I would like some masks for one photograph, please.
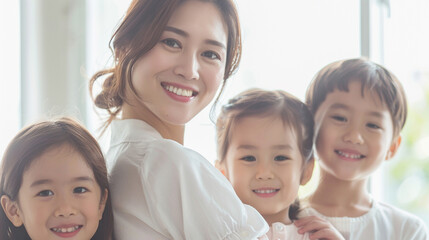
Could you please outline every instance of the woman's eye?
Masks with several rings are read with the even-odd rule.
[[[290,160],[290,158],[286,156],[280,155],[278,156],[277,156],[273,159],[276,161],[281,161]]]
[[[332,120],[333,119],[339,122],[345,122],[348,120],[346,118],[341,116],[335,115],[336,116],[332,116]]]
[[[170,47],[175,48],[180,48],[180,46],[179,42],[173,39],[169,38],[162,40],[161,42]]]
[[[216,53],[212,51],[207,51],[203,53],[202,52],[202,56],[206,57],[210,59],[216,59],[220,60],[220,56]]]
[[[54,193],[50,190],[42,190],[44,191],[40,191],[37,195],[37,196],[46,197],[54,195]]]
[[[256,161],[256,158],[253,156],[246,156],[239,159],[247,162],[251,162]]]
[[[75,189],[74,187],[73,193],[84,193],[88,191],[88,189],[84,187],[76,187]]]

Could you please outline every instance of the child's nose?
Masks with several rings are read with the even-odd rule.
[[[364,140],[360,129],[356,126],[350,126],[346,131],[343,136],[343,140],[346,142],[354,144],[363,144]]]
[[[198,56],[194,53],[190,51],[188,52],[183,52],[178,60],[177,64],[174,70],[174,73],[182,77],[187,80],[198,80],[199,78],[199,67]]]
[[[72,216],[77,214],[77,211],[70,200],[66,198],[61,198],[59,199],[58,199],[56,208],[54,213],[56,217],[67,217]]]
[[[262,162],[258,164],[258,167],[256,177],[259,180],[266,180],[273,179],[274,177],[273,170],[272,172],[271,164]]]

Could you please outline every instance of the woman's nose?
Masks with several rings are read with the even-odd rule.
[[[176,74],[182,77],[187,80],[198,80],[199,78],[199,69],[200,65],[198,61],[198,57],[195,53],[191,52],[183,52],[178,60],[177,64],[174,71],[175,73]]]

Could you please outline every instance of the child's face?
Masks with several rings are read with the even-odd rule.
[[[59,147],[49,149],[39,157],[32,161],[28,169],[24,172],[22,185],[19,191],[18,195],[16,216],[12,222],[15,226],[24,225],[31,239],[36,240],[61,239],[65,238],[70,239],[77,239],[88,240],[95,234],[104,209],[106,199],[104,191],[102,200],[101,197],[101,190],[94,177],[93,171],[87,164],[83,157],[76,151],[68,145],[64,144]]]
[[[148,110],[162,121],[172,124],[181,125],[186,123],[205,107],[214,97],[219,86],[223,79],[226,64],[227,28],[217,7],[213,3],[198,1],[185,1],[174,13],[170,19],[158,43],[153,48],[137,61],[132,72],[132,82],[137,92],[140,97],[130,110],[124,109],[124,115],[131,114],[139,116],[146,116]],[[127,96],[132,96],[129,90]]]
[[[316,131],[320,127],[317,137],[316,144],[317,155],[320,159],[320,166],[322,170],[342,180],[351,180],[366,179],[371,173],[375,171],[384,160],[390,158],[395,152],[398,145],[392,144],[393,132],[393,125],[391,115],[387,107],[380,99],[376,93],[365,90],[362,97],[360,81],[351,81],[349,85],[349,92],[341,91],[337,89],[327,95],[326,99],[320,106],[315,115]]]
[[[268,221],[289,221],[288,215],[289,207],[297,197],[298,189],[301,183],[301,174],[303,171],[303,159],[298,146],[297,137],[292,129],[279,118],[268,117],[264,118],[258,117],[246,117],[237,123],[231,134],[232,138],[226,156],[220,167],[232,184],[238,196],[243,202],[256,208],[264,217]],[[311,170],[307,175],[303,181],[307,181],[311,175]]]

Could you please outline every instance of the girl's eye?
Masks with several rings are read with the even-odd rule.
[[[88,189],[84,187],[76,187],[75,189],[74,187],[73,193],[80,193],[78,194],[83,193],[84,193],[88,191]]]
[[[369,124],[368,122],[367,127],[374,129],[380,129],[382,128],[378,126],[378,125],[370,123]]]
[[[251,162],[256,161],[256,158],[253,156],[246,156],[239,159],[247,162]]]
[[[46,197],[54,195],[54,193],[50,190],[42,190],[44,191],[40,191],[37,195],[37,196]]]
[[[341,116],[335,115],[336,116],[332,116],[332,120],[333,119],[339,122],[345,122],[348,120],[346,118]]]
[[[180,46],[179,42],[174,39],[168,38],[161,41],[161,42],[170,47],[175,48],[180,48]]]
[[[286,156],[280,155],[278,156],[277,156],[273,159],[276,161],[283,161],[290,160],[290,158]]]
[[[205,51],[207,52],[203,52],[202,55],[202,56],[206,57],[210,59],[216,59],[220,60],[220,56],[216,53],[212,51]]]

